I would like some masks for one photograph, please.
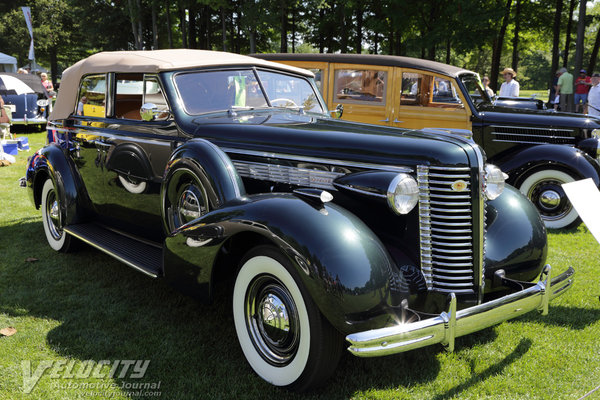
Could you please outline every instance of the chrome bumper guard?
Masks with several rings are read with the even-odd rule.
[[[25,125],[42,124],[46,124],[48,119],[44,118],[13,118],[10,122],[14,125]]]
[[[518,292],[472,307],[456,311],[457,301],[454,293],[450,293],[448,310],[433,318],[405,324],[350,334],[345,338],[352,344],[348,349],[353,355],[361,357],[374,357],[399,353],[439,343],[444,344],[449,351],[453,351],[455,338],[475,332],[519,316],[537,309],[542,315],[547,315],[549,301],[562,294],[572,286],[575,271],[571,267],[560,275],[551,279],[551,267],[547,264],[543,270],[538,283]]]

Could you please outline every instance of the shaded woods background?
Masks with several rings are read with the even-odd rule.
[[[17,57],[21,66],[27,63],[29,37],[20,6],[26,5],[32,8],[36,57],[39,64],[50,66],[54,82],[64,68],[86,55],[102,50],[184,48],[223,50],[245,54],[253,52],[342,52],[404,55],[435,60],[467,68],[489,76],[495,90],[500,69],[508,65],[519,72],[518,79],[523,89],[547,89],[557,68],[564,65],[570,70],[583,68],[594,71],[600,45],[600,3],[572,0],[435,0],[408,1],[392,0],[170,0],[48,0],[12,1],[0,0],[0,51]]]

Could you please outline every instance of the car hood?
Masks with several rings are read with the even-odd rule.
[[[538,110],[498,106],[483,104],[478,107],[479,116],[486,124],[495,123],[509,123],[514,126],[521,124],[523,125],[555,127],[564,127],[588,129],[593,129],[600,128],[600,119],[587,115],[546,110]]]
[[[205,117],[193,119],[183,129],[194,136],[208,139],[223,147],[306,156],[382,164],[414,166],[420,164],[455,166],[475,165],[477,157],[475,148],[480,149],[472,142],[456,136],[370,125],[287,112],[272,112],[268,113],[246,113],[231,117],[227,116]]]

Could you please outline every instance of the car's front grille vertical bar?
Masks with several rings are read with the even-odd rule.
[[[420,239],[420,254],[421,268],[426,284],[428,290],[433,289],[433,275],[431,233],[430,203],[429,190],[429,167],[421,165],[417,167],[417,177],[419,188],[419,223],[420,227],[419,231]]]

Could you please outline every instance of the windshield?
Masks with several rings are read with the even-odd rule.
[[[249,70],[231,70],[184,73],[175,75],[175,82],[183,103],[186,113],[194,115],[240,109],[273,108],[287,108],[312,113],[326,113],[318,96],[310,82],[307,78],[279,73],[247,69]]]
[[[484,103],[490,103],[491,100],[486,92],[483,87],[478,75],[474,74],[463,74],[460,78],[475,106]]]

